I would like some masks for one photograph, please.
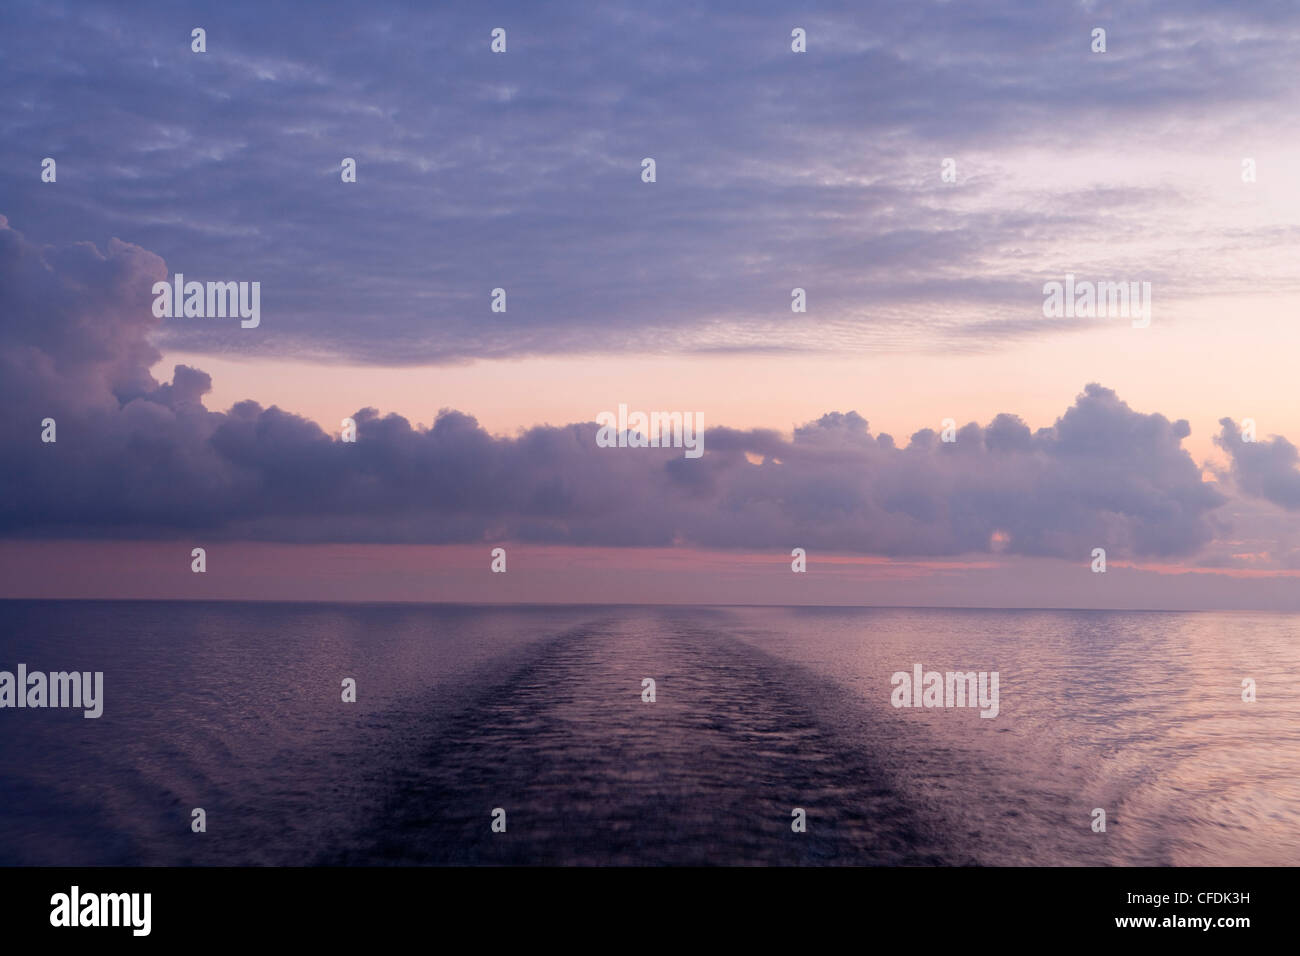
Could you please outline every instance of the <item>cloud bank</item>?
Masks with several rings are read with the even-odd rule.
[[[873,432],[856,412],[830,413],[790,434],[706,426],[705,455],[687,460],[679,449],[600,448],[595,421],[530,428],[512,437],[491,436],[466,414],[447,409],[425,430],[398,415],[359,410],[357,442],[342,443],[302,416],[245,400],[220,413],[202,405],[212,380],[198,369],[177,365],[171,383],[159,383],[148,371],[159,355],[150,342],[162,321],[152,317],[150,287],[167,269],[161,258],[126,242],[37,248],[0,218],[0,398],[6,410],[0,447],[0,535],[157,537],[196,533],[220,537],[290,541],[453,542],[511,540],[596,545],[688,545],[731,548],[809,548],[894,556],[936,556],[984,552],[1080,558],[1099,546],[1116,555],[1168,557],[1193,554],[1215,537],[1215,511],[1227,501],[1181,446],[1189,424],[1133,410],[1112,391],[1091,383],[1050,427],[1032,430],[1014,414],[960,428],[953,444],[924,429],[903,442]],[[1288,502],[1296,487],[1266,477],[1295,464],[1295,448],[1280,439],[1237,459],[1243,490]],[[40,442],[41,420],[57,419],[57,442]]]

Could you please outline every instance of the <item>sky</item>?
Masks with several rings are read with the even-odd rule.
[[[117,4],[5,3],[0,24],[0,596],[1229,608],[1300,610],[1300,408],[1293,385],[1300,338],[1299,9],[1293,3],[987,3],[361,4]],[[705,450],[599,447],[597,416],[620,406],[700,415]],[[155,315],[153,283],[186,280],[260,282],[260,321]],[[1066,279],[1150,284],[1150,318],[1045,315],[1044,285]],[[506,575],[488,570],[493,547],[510,554]],[[211,553],[205,574],[190,571],[193,546]],[[807,573],[791,573],[792,549],[808,552]],[[1106,549],[1107,574],[1092,572],[1094,548]],[[357,422],[356,442],[340,441],[344,418]]]

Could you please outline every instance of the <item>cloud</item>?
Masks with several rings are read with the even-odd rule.
[[[1248,495],[1264,499],[1288,510],[1300,510],[1300,456],[1295,445],[1280,436],[1273,436],[1266,440],[1243,441],[1241,430],[1231,418],[1220,418],[1221,432],[1214,440],[1229,456],[1231,477],[1241,491]]]
[[[166,265],[144,249],[114,240],[102,254],[91,244],[38,248],[0,221],[0,396],[9,412],[0,424],[0,533],[9,536],[204,536],[291,541],[457,542],[503,540],[627,546],[684,544],[713,547],[835,550],[884,555],[947,555],[994,550],[1006,553],[1080,558],[1099,545],[1118,555],[1189,555],[1213,538],[1210,516],[1224,501],[1181,446],[1188,424],[1134,411],[1108,389],[1090,384],[1052,426],[1034,431],[1013,414],[960,428],[954,444],[925,429],[904,444],[875,433],[857,412],[830,413],[783,436],[773,431],[706,427],[704,457],[687,460],[680,449],[598,448],[596,422],[530,428],[513,437],[492,436],[461,411],[444,410],[427,430],[369,408],[356,412],[357,443],[336,442],[313,422],[287,411],[245,400],[220,413],[201,404],[212,380],[198,369],[177,365],[170,383],[157,383],[147,371],[158,355],[148,342],[159,326],[147,291]],[[56,417],[58,442],[41,444],[39,422]]]
[[[0,37],[13,38],[0,61],[8,101],[0,116],[0,189],[12,221],[44,242],[117,235],[156,251],[191,278],[263,281],[265,321],[258,334],[229,340],[205,323],[172,323],[157,338],[168,350],[326,356],[355,363],[416,364],[492,356],[685,350],[994,348],[1012,339],[1061,335],[1069,325],[1041,320],[1041,284],[1066,272],[1154,282],[1161,303],[1242,288],[1242,270],[1260,269],[1281,289],[1300,240],[1284,210],[1271,229],[1207,199],[1187,143],[1268,143],[1283,154],[1295,137],[1300,11],[1293,3],[1132,2],[1117,10],[1036,0],[985,0],[981,3],[829,2],[796,11],[775,2],[724,5],[706,15],[690,2],[508,5],[374,3],[320,3],[310,18],[263,3],[229,2],[204,11],[208,53],[190,53],[193,12],[168,3],[115,3],[67,17],[57,5],[4,4]],[[36,163],[47,154],[60,162],[57,188],[39,182]],[[1106,56],[1089,54],[1090,29],[1101,23],[1111,32]],[[797,21],[809,31],[809,53],[791,54],[788,33]],[[509,53],[488,53],[489,30],[508,27]],[[489,290],[507,288],[509,312],[488,312]],[[958,159],[959,184],[940,183],[940,160]],[[808,289],[808,314],[789,312],[792,287]],[[342,157],[358,159],[358,183],[339,182]],[[642,157],[658,159],[659,182],[640,183]],[[1236,158],[1221,169],[1235,187]]]

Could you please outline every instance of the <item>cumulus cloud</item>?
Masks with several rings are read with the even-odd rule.
[[[994,549],[1007,553],[1080,557],[1099,545],[1120,555],[1190,555],[1213,537],[1210,515],[1224,501],[1181,446],[1189,425],[1133,410],[1109,389],[1089,384],[1052,427],[1032,430],[1014,414],[960,428],[954,444],[925,429],[903,444],[872,430],[857,412],[830,413],[783,436],[770,430],[706,429],[704,457],[688,460],[679,449],[598,448],[596,422],[530,428],[513,437],[492,436],[461,411],[444,410],[429,429],[367,408],[356,413],[357,443],[337,442],[311,420],[246,400],[221,413],[202,405],[212,380],[200,370],[178,365],[169,384],[154,381],[150,284],[167,271],[159,257],[126,242],[39,249],[0,219],[0,396],[9,412],[2,420],[0,532],[10,536],[163,536],[194,531],[221,537],[303,541],[467,542],[505,539],[609,545],[670,545],[788,549],[795,546],[885,555],[950,555]],[[58,442],[41,444],[39,422],[56,418]]]
[[[1214,442],[1227,453],[1231,461],[1230,474],[1238,488],[1246,494],[1269,501],[1288,510],[1300,510],[1300,456],[1295,445],[1280,436],[1272,436],[1266,440],[1242,441],[1242,431],[1233,420],[1225,417],[1219,421],[1222,429]]]

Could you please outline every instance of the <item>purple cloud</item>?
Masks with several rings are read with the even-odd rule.
[[[445,409],[426,430],[397,415],[359,410],[356,443],[337,442],[307,418],[245,400],[220,413],[201,404],[212,383],[204,371],[177,365],[170,383],[157,383],[148,371],[158,354],[149,343],[160,322],[151,314],[149,288],[166,270],[158,256],[114,239],[102,253],[90,244],[38,249],[0,219],[0,396],[4,403],[0,532],[10,536],[159,536],[200,531],[213,536],[299,541],[457,542],[505,539],[611,545],[669,545],[788,549],[793,546],[887,555],[949,555],[998,549],[1012,553],[1076,557],[1099,545],[1120,555],[1189,555],[1214,537],[1210,514],[1225,501],[1181,446],[1189,425],[1131,409],[1110,390],[1090,384],[1052,427],[1032,431],[1013,414],[958,429],[954,444],[925,429],[901,447],[890,435],[874,435],[858,413],[830,413],[785,437],[768,430],[706,429],[705,456],[687,460],[679,449],[601,448],[595,422],[532,428],[515,437],[492,437],[466,414]],[[56,418],[58,442],[41,444],[39,422]]]
[[[1300,456],[1295,445],[1280,436],[1272,436],[1267,440],[1243,441],[1241,428],[1230,418],[1219,419],[1221,430],[1214,442],[1227,453],[1231,461],[1230,473],[1237,487],[1245,494],[1264,499],[1288,510],[1300,510]]]

